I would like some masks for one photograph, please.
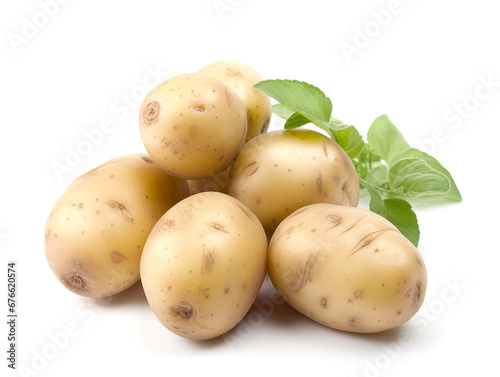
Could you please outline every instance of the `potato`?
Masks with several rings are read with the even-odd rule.
[[[146,97],[140,110],[140,132],[145,148],[155,163],[166,172],[174,176],[186,179],[198,179],[207,177],[225,169],[232,161],[244,143],[246,132],[246,115],[245,108],[236,94],[227,86],[213,77],[199,73],[189,73],[170,78],[153,89]]]
[[[239,97],[243,103],[246,109],[247,121],[247,129],[246,142],[254,137],[267,131],[270,121],[272,113],[272,108],[270,98],[262,92],[253,88],[253,85],[263,80],[258,73],[245,63],[235,60],[221,60],[208,65],[201,69],[199,72],[210,75],[218,79],[230,87]]]
[[[105,297],[121,292],[139,280],[139,268],[141,252],[151,229],[164,213],[173,205],[189,195],[187,183],[183,180],[169,176],[153,164],[152,160],[145,154],[131,154],[111,160],[82,175],[70,185],[55,204],[46,223],[45,236],[45,251],[50,268],[63,285],[71,291],[82,296],[93,297]]]
[[[350,159],[335,141],[317,132],[304,129],[274,131],[260,135],[246,143],[234,161],[229,183],[228,193],[249,207],[262,223],[269,239],[282,220],[296,210],[304,206],[321,202],[351,206],[356,206],[359,198],[359,180],[355,169]]]
[[[263,229],[257,218],[245,206],[235,199],[225,194],[213,192],[207,192],[190,196],[173,207],[162,217],[152,231],[145,246],[141,261],[141,279],[147,299],[153,311],[162,324],[177,335],[191,339],[210,339],[226,333],[240,321],[252,305],[263,282],[266,271],[267,257],[267,240]]]
[[[320,203],[308,206],[296,211],[281,223],[272,238],[269,246],[268,267],[271,280],[276,289],[290,305],[308,317],[331,328],[358,333],[368,333],[379,332],[399,326],[413,317],[423,303],[427,282],[426,268],[419,252],[390,222],[378,215],[365,209]]]

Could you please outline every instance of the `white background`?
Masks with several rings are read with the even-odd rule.
[[[490,375],[498,370],[496,344],[499,334],[498,275],[498,141],[500,134],[500,26],[496,1],[479,0],[276,1],[261,0],[181,1],[149,0],[137,1],[43,1],[1,2],[0,17],[1,190],[0,203],[0,312],[6,322],[7,260],[18,262],[18,364],[32,373],[12,373],[6,368],[7,325],[0,330],[1,375],[67,376],[112,375],[269,375],[273,373],[333,376],[451,376]],[[453,175],[465,201],[432,207],[415,206],[422,233],[419,248],[427,264],[429,283],[426,299],[419,315],[398,329],[375,335],[358,335],[336,331],[312,322],[284,304],[272,303],[273,288],[266,282],[258,298],[262,311],[255,308],[228,336],[211,341],[197,342],[182,339],[162,327],[149,308],[139,284],[105,302],[76,296],[64,288],[48,269],[43,248],[44,222],[52,206],[67,185],[80,174],[117,155],[144,151],[138,132],[138,108],[154,78],[152,71],[162,80],[180,73],[195,71],[210,62],[227,58],[244,61],[266,78],[300,79],[319,86],[333,101],[335,117],[354,125],[364,134],[374,118],[386,112],[412,145],[432,153]],[[60,177],[52,170],[55,163],[65,163],[69,148],[77,148],[87,133],[109,119],[114,126],[91,151]],[[273,119],[272,130],[282,124]],[[344,52],[349,44],[351,55]]]

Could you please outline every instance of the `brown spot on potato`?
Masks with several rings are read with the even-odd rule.
[[[415,286],[415,290],[413,296],[413,302],[415,305],[419,305],[422,299],[422,289],[421,284],[419,281]]]
[[[201,268],[201,275],[210,274],[212,271],[215,264],[215,255],[213,251],[206,251],[206,249],[203,253],[202,263]]]
[[[396,229],[392,229],[388,228],[389,229],[383,229],[372,232],[367,235],[361,239],[358,243],[351,251],[349,255],[350,256],[369,245],[371,242],[384,233],[388,231],[395,231],[399,233]]]
[[[225,228],[221,224],[213,222],[206,222],[205,224],[210,227],[218,231],[225,232],[223,233],[228,233]]]
[[[322,297],[320,300],[320,305],[321,307],[326,309],[328,305],[327,299],[326,297]]]
[[[194,105],[190,106],[191,109],[196,112],[201,113],[205,111],[205,107],[203,105],[199,104],[200,105]]]
[[[134,223],[134,220],[132,216],[125,206],[122,204],[116,201],[109,201],[108,204],[112,209],[116,209],[120,211],[122,213],[121,214],[126,221],[130,223]]]
[[[322,191],[322,180],[321,173],[319,173],[319,176],[317,182],[317,190],[320,194]]]
[[[352,201],[352,197],[351,192],[348,187],[347,182],[344,182],[341,187],[342,192],[344,196],[346,199],[347,203],[351,203]]]
[[[346,228],[341,234],[348,232],[356,226],[365,216],[362,216],[351,225]]]
[[[124,259],[126,258],[123,254],[118,251],[113,251],[110,255],[113,263],[119,263]]]
[[[330,229],[334,228],[342,223],[342,218],[339,216],[331,214],[330,214],[326,216],[327,221],[333,225],[329,228]]]
[[[226,72],[229,77],[243,77],[243,73],[241,71],[234,69],[230,67],[226,67]]]
[[[77,294],[83,295],[87,295],[91,291],[90,287],[89,278],[87,277],[82,262],[73,262],[73,267],[70,272],[59,276],[60,279],[64,286],[71,291]]]
[[[354,294],[354,298],[357,300],[362,298],[364,293],[362,290],[357,290]]]
[[[342,159],[343,159],[344,165],[348,166],[351,162],[348,156],[347,155],[339,145],[335,145],[335,146],[338,150],[340,155],[341,155]]]
[[[229,287],[224,289],[224,294],[226,295],[230,292],[230,288]]]
[[[198,289],[203,295],[205,298],[209,298],[209,293],[208,293],[210,289],[211,288],[202,288],[202,286],[199,286]],[[170,286],[169,289],[171,288]]]
[[[260,166],[259,165],[257,162],[253,162],[243,168],[246,170],[248,169],[248,172],[245,172],[246,177],[248,177],[256,173]]]
[[[163,150],[169,147],[171,143],[171,140],[166,141],[168,140],[165,138],[163,138],[160,143],[160,148]]]
[[[299,267],[292,271],[287,274],[285,278],[289,287],[293,292],[297,292],[301,290],[304,286],[310,279],[312,270],[317,260],[317,254],[310,254],[303,267]]]
[[[171,308],[171,311],[174,316],[175,317],[179,319],[184,320],[194,319],[196,315],[196,313],[190,303],[185,301],[181,301],[178,305]]]
[[[150,126],[155,124],[157,123],[159,119],[159,115],[161,107],[159,103],[160,102],[154,101],[149,103],[146,107],[143,112],[143,121],[146,126]]]
[[[146,156],[142,156],[141,158],[147,163],[153,164],[154,163],[152,159]]]

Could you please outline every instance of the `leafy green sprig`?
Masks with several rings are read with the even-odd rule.
[[[355,127],[342,122],[332,116],[332,102],[320,89],[308,83],[292,80],[264,80],[253,86],[278,101],[273,107],[273,112],[286,121],[284,129],[293,129],[311,123],[323,130],[340,145],[351,159],[357,171],[360,183],[360,188],[366,190],[370,196],[370,210],[384,217],[396,226],[404,236],[417,247],[420,235],[417,217],[408,201],[424,197],[435,197],[440,202],[462,200],[460,193],[450,173],[433,157],[426,153],[411,147],[404,138],[402,134],[386,115],[382,115],[375,119],[369,128],[365,140]]]

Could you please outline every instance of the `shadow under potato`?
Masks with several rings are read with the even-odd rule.
[[[139,281],[127,289],[119,293],[109,297],[101,299],[94,299],[97,304],[104,306],[111,307],[115,307],[127,305],[138,305],[142,306],[147,305],[147,301],[140,279]]]
[[[301,337],[305,328],[308,328],[315,333],[315,336],[323,336],[332,338],[332,343],[346,338],[378,343],[387,343],[397,341],[401,335],[401,333],[406,331],[404,325],[391,329],[376,333],[360,333],[350,332],[334,329],[323,325],[309,318],[293,308],[281,298],[271,282],[267,275],[264,283],[254,303],[248,312],[239,324],[226,334],[218,338],[231,337],[241,337],[242,334],[252,332],[247,336],[255,336],[261,327],[270,326],[280,331],[288,331],[292,332],[300,329]]]
[[[397,341],[405,325],[378,333],[354,333],[333,329],[318,323],[307,317],[293,308],[281,298],[267,275],[254,303],[241,321],[230,331],[216,338],[201,341],[178,338],[190,342],[191,346],[201,348],[211,348],[226,347],[228,342],[231,343],[231,338],[250,338],[258,335],[259,329],[265,326],[270,326],[279,331],[294,331],[308,327],[318,335],[318,331],[322,332],[323,336],[331,336],[334,345],[334,338],[340,341],[345,337],[378,343],[387,343]],[[137,306],[144,307],[148,305],[141,281],[137,281],[134,285],[122,292],[110,297],[98,299],[92,299],[96,305],[111,308],[126,306]]]

